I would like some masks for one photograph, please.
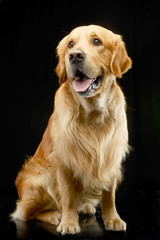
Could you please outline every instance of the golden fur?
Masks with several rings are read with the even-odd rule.
[[[54,110],[40,144],[33,157],[26,161],[18,175],[15,183],[18,191],[19,197],[16,210],[12,215],[13,220],[17,218],[23,220],[38,219],[52,224],[59,225],[57,231],[63,234],[74,234],[80,232],[78,220],[78,213],[86,213],[95,214],[97,204],[101,201],[102,205],[102,211],[105,228],[111,230],[126,230],[126,223],[121,219],[116,210],[115,203],[115,192],[117,183],[121,181],[121,164],[126,155],[129,151],[128,140],[128,134],[125,107],[125,97],[116,82],[116,77],[121,78],[123,74],[130,68],[132,63],[126,52],[121,36],[99,26],[91,25],[76,28],[59,43],[57,50],[59,61],[56,71],[61,85],[55,95]],[[89,97],[81,97],[73,88],[73,81],[71,65],[68,60],[69,53],[75,49],[80,49],[84,51],[86,56],[84,68],[86,73],[93,78],[101,74],[103,77],[100,87],[94,91]],[[93,39],[97,38],[103,43],[97,46],[93,45]],[[68,47],[70,41],[74,41],[74,45],[72,49]]]

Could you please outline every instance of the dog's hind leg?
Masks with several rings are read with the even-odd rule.
[[[56,211],[57,209],[56,203],[52,197],[47,192],[46,193],[42,187],[38,187],[34,189],[31,188],[27,189],[26,190],[25,197],[23,194],[23,198],[17,201],[16,208],[16,210],[11,214],[11,218],[14,219],[19,219],[25,221],[33,219],[39,219],[39,221],[41,217],[42,219],[42,215],[39,215],[46,211]]]

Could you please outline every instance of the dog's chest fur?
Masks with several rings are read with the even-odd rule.
[[[61,128],[59,137],[62,139],[56,139],[55,142],[61,141],[61,146],[55,144],[55,149],[58,155],[61,156],[63,162],[65,166],[73,172],[75,178],[81,179],[86,188],[90,188],[95,189],[99,188],[101,189],[108,188],[111,183],[113,177],[115,173],[120,176],[120,163],[122,159],[123,152],[125,152],[125,144],[120,144],[118,135],[121,127],[116,119],[116,115],[118,110],[118,105],[112,109],[111,105],[117,103],[113,102],[112,104],[108,102],[108,106],[104,99],[101,99],[100,103],[96,102],[94,104],[91,102],[80,104],[75,104],[74,108],[74,112],[70,112],[70,108],[71,102],[67,103],[65,111],[65,119],[62,119],[60,128]],[[122,108],[122,118],[125,118],[125,110],[123,105]],[[59,118],[61,113],[62,109],[59,113]],[[118,119],[121,118],[119,115]],[[122,129],[123,132],[123,126]]]

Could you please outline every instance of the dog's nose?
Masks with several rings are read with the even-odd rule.
[[[72,52],[70,52],[69,57],[69,61],[74,64],[80,63],[85,59],[86,55],[84,51],[82,50],[77,50],[79,49],[75,50],[72,50]]]

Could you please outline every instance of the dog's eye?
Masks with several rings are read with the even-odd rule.
[[[73,41],[70,41],[68,45],[69,48],[72,48],[74,45]]]
[[[102,44],[102,43],[98,38],[94,38],[93,40],[93,44],[97,46],[103,45]]]

